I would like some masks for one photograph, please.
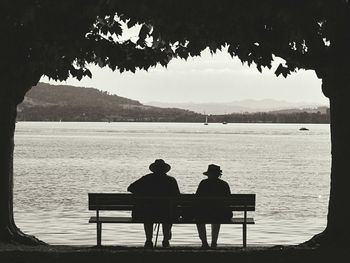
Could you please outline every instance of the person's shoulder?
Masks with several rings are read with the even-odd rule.
[[[141,176],[139,180],[146,180],[152,178],[152,175],[154,174],[150,173],[142,176]]]
[[[228,184],[226,181],[220,178],[218,178],[218,182],[219,181],[222,183]]]
[[[199,184],[200,185],[204,185],[210,183],[209,179],[207,178],[203,179],[202,179]]]
[[[229,186],[228,182],[224,181],[226,180],[219,179],[220,183],[224,185]]]
[[[177,179],[176,181],[175,177],[169,175],[165,175],[166,178],[170,181],[175,181],[176,183]]]
[[[223,185],[223,187],[227,189],[228,192],[231,192],[231,188],[228,182],[227,182],[223,180],[222,179]]]

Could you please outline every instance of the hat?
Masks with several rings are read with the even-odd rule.
[[[215,175],[220,176],[222,173],[222,169],[221,171],[220,166],[214,164],[210,164],[209,166],[208,164],[208,168],[207,171],[202,174],[209,176],[207,175]]]
[[[152,172],[157,173],[155,172],[167,173],[171,168],[172,167],[168,164],[162,159],[156,159],[155,162],[150,165],[149,168]]]

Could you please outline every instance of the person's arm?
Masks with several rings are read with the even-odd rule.
[[[135,191],[135,182],[131,184],[130,184],[127,189],[128,192],[134,193]]]
[[[174,178],[174,193],[177,195],[181,194],[180,193],[179,187],[177,182]]]
[[[203,182],[202,180],[198,186],[197,190],[196,191],[197,196],[198,195],[202,194]]]
[[[135,181],[136,182],[131,183],[127,189],[128,192],[134,193],[134,194],[138,192],[140,183],[142,179],[142,178],[139,179]]]
[[[226,181],[227,189],[227,194],[230,195],[231,194],[231,190],[229,185]]]

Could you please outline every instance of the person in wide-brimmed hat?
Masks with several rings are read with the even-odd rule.
[[[208,176],[212,176],[216,177],[214,176],[220,177],[222,174],[222,169],[221,171],[220,166],[214,164],[210,164],[209,166],[208,164],[208,168],[207,171],[203,172],[203,174]]]
[[[231,191],[228,183],[221,179],[222,171],[220,166],[213,164],[208,165],[207,171],[203,172],[204,175],[208,176],[208,178],[201,181],[197,189],[196,194],[199,196],[223,196],[230,195]],[[213,202],[210,203],[200,204],[197,209],[195,218],[199,221],[211,221],[213,222],[231,218],[233,213],[224,205]],[[207,241],[206,228],[205,224],[197,224],[197,228],[199,236],[202,242],[202,247],[205,248],[210,247]],[[213,248],[217,247],[217,242],[220,228],[220,224],[211,224],[212,239],[211,246]]]
[[[166,163],[163,159],[156,159],[154,163],[150,164],[149,169],[154,173],[164,173],[164,174],[170,171],[171,167],[170,165]]]
[[[157,196],[174,196],[180,194],[179,188],[176,179],[166,174],[172,167],[162,159],[157,159],[149,165],[149,168],[152,173],[146,175],[137,180],[130,185],[127,190],[134,194],[148,196],[154,195]],[[136,205],[132,212],[132,217],[135,219],[140,219],[148,221],[158,221],[160,220],[169,221],[174,215],[169,214],[170,208],[163,204],[143,204],[141,205]],[[146,237],[145,248],[152,248],[153,244],[152,240],[153,236],[153,223],[145,223],[144,228]],[[172,224],[166,223],[162,224],[163,234],[163,241],[162,243],[163,247],[169,247],[169,241],[171,238],[171,232]]]

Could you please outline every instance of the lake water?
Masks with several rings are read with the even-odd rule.
[[[14,170],[15,176],[15,217],[17,224],[25,233],[32,234],[51,244],[96,245],[96,231],[95,224],[89,224],[87,219],[95,213],[88,210],[87,196],[88,192],[125,192],[129,184],[143,175],[149,173],[148,165],[158,158],[164,158],[173,167],[168,174],[177,178],[181,193],[193,193],[201,180],[205,178],[202,174],[211,162],[220,165],[223,171],[222,179],[227,180],[233,193],[253,193],[257,194],[256,211],[248,213],[255,218],[256,224],[248,226],[248,245],[296,244],[307,240],[324,229],[326,221],[330,179],[330,136],[329,125],[317,124],[306,124],[310,131],[299,131],[301,124],[210,124],[206,126],[201,123],[76,123],[54,122],[20,122],[16,125]],[[123,225],[114,224],[103,226],[103,245],[143,245],[144,237],[142,225]],[[174,225],[172,245],[200,245],[194,225]],[[242,227],[238,225],[223,225],[220,233],[219,244],[242,245]],[[113,215],[126,212],[112,212]],[[111,213],[105,212],[101,215],[107,215]]]

